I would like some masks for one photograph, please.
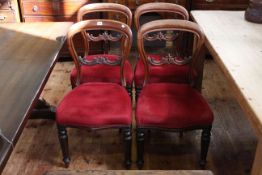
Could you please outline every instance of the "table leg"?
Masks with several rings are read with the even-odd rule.
[[[253,164],[251,175],[262,175],[262,138],[259,138],[259,140],[257,146],[255,157]]]

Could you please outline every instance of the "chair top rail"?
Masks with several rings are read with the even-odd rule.
[[[159,12],[172,13],[181,15],[184,20],[189,20],[189,16],[188,12],[183,6],[172,3],[158,2],[154,2],[156,3],[147,3],[140,6],[139,6],[135,12],[134,19],[134,21],[136,29],[137,31],[140,27],[140,25],[139,21],[141,16],[146,13],[157,12]]]
[[[81,21],[83,20],[83,16],[89,13],[100,12],[114,12],[123,14],[126,17],[127,21],[127,25],[130,26],[131,26],[132,20],[132,14],[131,10],[127,7],[123,5],[115,3],[90,3],[92,4],[88,4],[80,8],[77,15],[77,21]]]

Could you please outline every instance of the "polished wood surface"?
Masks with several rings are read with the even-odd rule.
[[[22,16],[26,18],[35,17],[33,16],[46,17],[51,16],[56,17],[54,16],[65,17],[69,17],[77,14],[77,12],[79,9],[79,8],[88,3],[90,3],[90,0],[68,1],[70,0],[60,1],[45,1],[27,0],[23,0],[19,3],[21,3]]]
[[[233,92],[242,108],[246,112],[247,116],[258,136],[259,140],[255,160],[252,171],[252,175],[261,175],[262,173],[261,161],[262,153],[261,149],[262,145],[261,143],[262,139],[262,92],[261,94],[262,84],[261,77],[262,73],[261,69],[262,63],[262,41],[262,25],[248,22],[244,18],[244,11],[233,12],[231,11],[193,11],[192,15],[194,19],[203,29],[206,36],[206,40],[205,44],[217,63],[220,67],[229,81]]]
[[[60,170],[62,171],[50,171],[44,174],[47,175],[110,175],[108,174],[113,175],[213,175],[211,171],[201,171],[179,170],[172,170],[168,171],[160,170],[143,170],[145,171],[133,170],[128,171],[120,170],[95,170],[77,171],[64,171]]]
[[[0,118],[0,126],[2,133],[6,139],[0,138],[0,159],[1,169],[2,169],[7,159],[12,147],[10,145],[15,144],[27,120],[28,116],[39,96],[44,85],[47,80],[56,60],[58,53],[64,42],[67,31],[69,27],[73,23],[67,23],[32,23],[0,24],[0,38],[1,42],[0,47],[0,93],[1,91],[0,102],[1,109]],[[11,142],[7,147],[6,142]]]

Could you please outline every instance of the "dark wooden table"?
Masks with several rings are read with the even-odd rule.
[[[56,61],[58,53],[64,42],[67,31],[72,24],[68,22],[58,23],[16,23],[0,24],[0,108],[0,127],[1,131],[0,142],[0,175],[10,155],[10,154],[22,131],[27,120],[29,114],[37,101],[42,90]]]
[[[52,171],[49,171],[44,174],[45,175],[212,175],[214,174],[210,171],[190,170],[171,170],[167,171],[161,170],[89,170],[81,171],[71,170],[73,171],[67,170],[56,170]]]

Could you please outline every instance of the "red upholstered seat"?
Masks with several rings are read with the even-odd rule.
[[[207,103],[200,93],[192,88],[188,85],[184,84],[162,83],[154,83],[150,84],[147,84],[143,89],[138,100],[136,114],[136,122],[139,127],[150,127],[173,128],[187,128],[187,127],[211,125],[213,120],[213,114]]]
[[[168,82],[183,83],[187,83],[188,81],[189,70],[190,71],[189,65],[184,65],[180,66],[175,64],[166,64],[164,65],[158,66],[150,65],[149,70],[150,79],[149,80],[150,83]],[[139,59],[139,60],[136,67],[134,80],[135,79],[136,86],[140,87],[143,85],[144,79],[144,65],[142,59]],[[152,58],[156,60],[160,60],[160,55],[148,55]],[[197,74],[195,70],[193,73],[193,79],[197,78]]]
[[[132,110],[130,97],[125,89],[121,86],[117,84],[109,83],[86,83],[77,87],[67,94],[61,102],[57,108],[56,116],[56,120],[58,124],[66,126],[80,126],[96,128],[102,127],[119,126],[129,126],[131,123],[131,116]]]
[[[120,74],[120,66],[113,66],[102,64],[96,64],[98,65],[90,66],[81,66],[81,82],[79,83],[94,82],[108,82],[121,84],[120,79],[121,81]],[[126,60],[124,65],[126,82],[127,82],[127,85],[132,85],[133,79],[133,72],[131,64]],[[99,55],[93,55],[87,56],[86,60],[91,60],[95,57],[100,57],[98,56],[106,57],[111,61],[117,60],[118,56],[116,55],[106,55],[108,54],[102,55],[103,54]],[[71,73],[71,85],[75,85],[77,73],[76,68],[74,68]]]

